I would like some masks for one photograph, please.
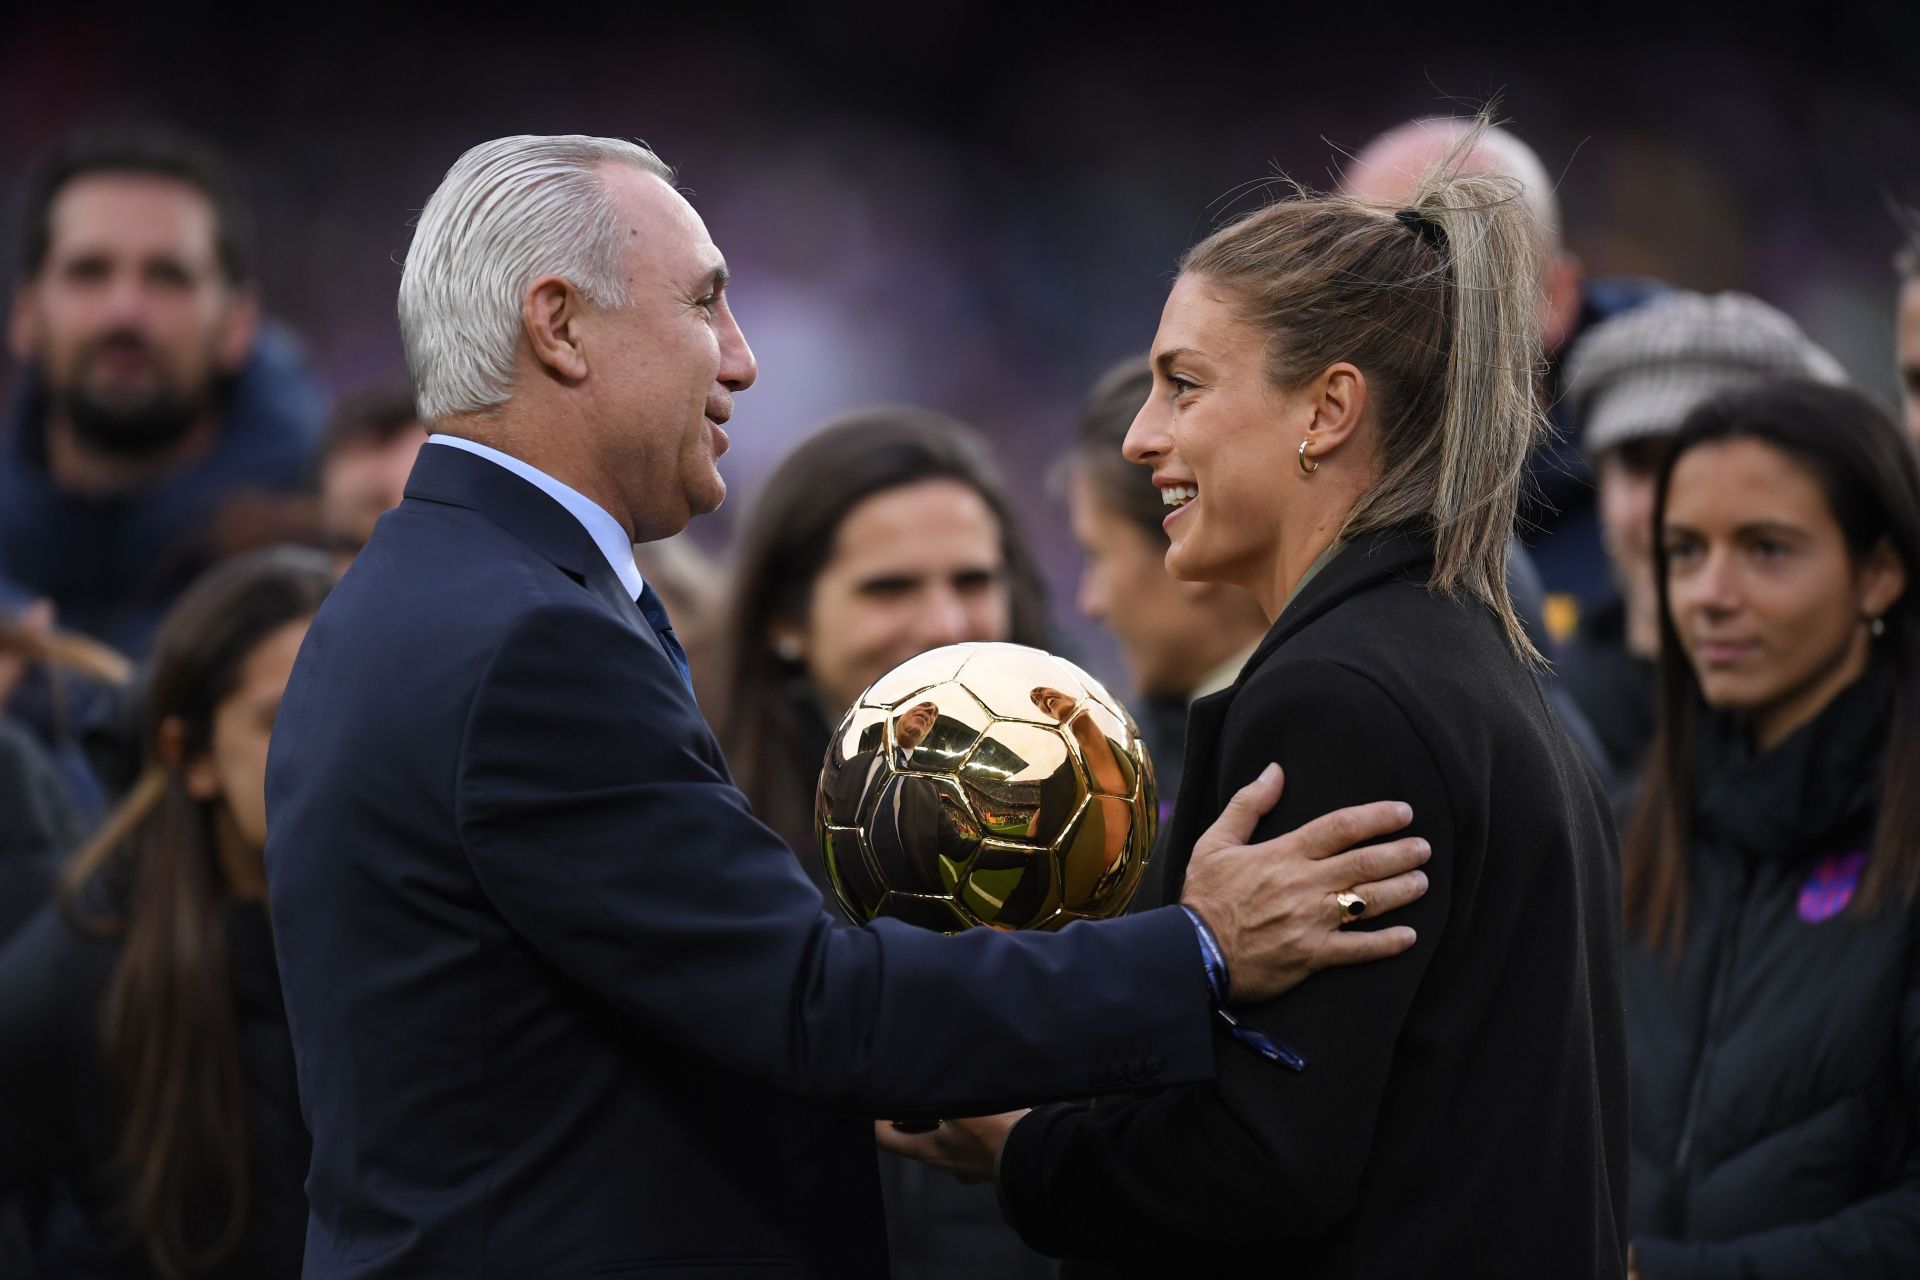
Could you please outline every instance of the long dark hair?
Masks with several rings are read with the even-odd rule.
[[[108,1060],[121,1087],[124,1115],[118,1158],[125,1184],[124,1224],[162,1277],[182,1276],[230,1253],[241,1237],[248,1210],[248,1168],[242,1080],[222,909],[231,892],[215,845],[215,805],[192,798],[178,770],[162,761],[162,725],[175,718],[184,725],[187,757],[209,750],[215,711],[237,688],[242,666],[261,642],[287,624],[312,616],[334,581],[333,564],[321,553],[283,549],[257,553],[215,568],[174,605],[156,635],[143,709],[144,772],[122,805],[67,869],[61,892],[61,907],[77,927],[123,940],[102,1013]],[[204,1218],[219,1209],[218,1230],[205,1235]]]
[[[1886,541],[1911,575],[1920,571],[1920,461],[1897,426],[1877,403],[1853,389],[1800,379],[1770,382],[1722,395],[1698,407],[1682,424],[1658,478],[1654,513],[1656,573],[1661,621],[1659,727],[1624,850],[1626,918],[1630,930],[1677,953],[1684,939],[1693,783],[1689,767],[1693,721],[1704,703],[1695,671],[1682,650],[1667,596],[1669,561],[1661,537],[1674,468],[1684,455],[1698,446],[1741,440],[1759,441],[1789,456],[1818,482],[1856,563]],[[1920,590],[1913,581],[1882,618],[1884,630],[1875,641],[1877,658],[1892,674],[1894,693],[1873,847],[1853,909],[1868,914],[1892,902],[1910,902],[1920,890]]]
[[[1103,505],[1142,531],[1158,546],[1165,547],[1169,540],[1163,524],[1168,509],[1146,470],[1123,455],[1123,443],[1132,423],[1152,392],[1153,374],[1147,355],[1140,354],[1113,365],[1101,375],[1081,406],[1069,461],[1089,483]]]
[[[1003,484],[976,432],[956,420],[926,409],[882,406],[841,417],[797,448],[769,479],[741,533],[724,624],[722,683],[707,699],[719,707],[720,736],[736,779],[762,818],[801,852],[811,848],[814,789],[824,742],[818,720],[842,709],[815,707],[796,693],[805,671],[774,653],[771,636],[777,622],[805,619],[815,579],[826,564],[842,521],[861,502],[885,491],[930,480],[953,480],[977,492],[999,524],[1010,602],[1011,639],[1044,648],[1048,631],[1044,587]]]

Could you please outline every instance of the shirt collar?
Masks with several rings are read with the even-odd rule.
[[[1227,689],[1235,683],[1240,672],[1257,647],[1257,641],[1212,670],[1186,697],[1188,706],[1202,698]]]
[[[633,554],[632,544],[625,531],[609,512],[577,491],[523,460],[486,445],[465,438],[437,433],[429,436],[428,443],[456,448],[493,462],[543,491],[571,514],[588,533],[631,598],[638,600],[645,586]]]

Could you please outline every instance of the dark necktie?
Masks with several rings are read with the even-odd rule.
[[[662,645],[689,691],[693,689],[687,655],[676,636],[664,606],[651,584],[643,582],[643,590],[637,601],[639,609],[658,636]]]

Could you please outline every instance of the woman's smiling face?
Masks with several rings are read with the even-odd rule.
[[[1298,470],[1297,451],[1314,418],[1314,397],[1307,392],[1286,392],[1270,382],[1266,340],[1205,277],[1183,274],[1170,292],[1152,348],[1154,390],[1128,432],[1123,451],[1131,461],[1152,467],[1155,482],[1169,503],[1167,568],[1176,578],[1251,586],[1271,582],[1282,537],[1282,511],[1294,489],[1288,469]]]

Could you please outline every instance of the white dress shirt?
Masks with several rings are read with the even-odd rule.
[[[469,439],[443,434],[431,434],[427,443],[457,448],[493,462],[539,488],[568,511],[588,533],[630,596],[637,601],[645,585],[633,554],[632,543],[618,521],[602,507],[577,491],[521,459]]]

